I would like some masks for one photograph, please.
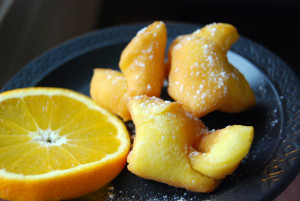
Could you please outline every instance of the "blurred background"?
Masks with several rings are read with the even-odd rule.
[[[35,0],[0,0],[0,88],[19,70],[30,61],[42,53],[69,39],[94,30],[116,25],[158,20],[173,22],[195,23],[203,25],[215,22],[225,22],[233,24],[238,30],[240,34],[262,45],[273,52],[286,62],[300,78],[300,68],[299,64],[300,54],[300,0],[254,0],[250,1],[230,0],[211,0],[207,1],[199,0],[130,0]],[[282,196],[300,195],[297,189],[300,189],[300,178],[298,177],[291,186],[298,188],[289,188],[276,200],[294,200],[290,197],[284,197]]]
[[[203,25],[214,22],[225,22],[233,24],[238,30],[240,34],[264,46],[282,58],[299,76],[300,74],[300,68],[298,63],[300,51],[300,5],[299,0],[254,0],[250,1],[230,0],[211,0],[207,1],[199,0],[132,0],[130,1],[116,0],[0,0],[0,88],[22,67],[43,52],[69,39],[89,31],[100,29],[106,27],[122,24],[159,20],[180,22],[197,23]]]

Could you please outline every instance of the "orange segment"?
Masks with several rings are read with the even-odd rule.
[[[62,135],[67,134],[71,132],[94,126],[98,124],[98,122],[101,122],[102,126],[107,124],[107,120],[106,117],[101,114],[99,114],[99,112],[92,109],[87,109],[83,111],[78,113],[79,114],[74,115],[74,117],[69,120],[65,125],[61,127],[59,131],[59,135]]]
[[[51,119],[50,126],[52,130],[56,130],[56,129],[60,128],[68,122],[72,116],[76,115],[77,113],[82,111],[87,108],[87,106],[80,103],[78,100],[63,96],[59,95],[57,95],[52,97],[53,106],[53,110],[52,113],[56,115],[56,117]],[[65,108],[62,110],[60,109]]]
[[[29,131],[24,128],[21,127],[17,124],[6,119],[1,118],[0,121],[0,135],[21,135],[28,134]]]
[[[0,147],[12,146],[10,145],[12,145],[25,143],[31,140],[31,137],[27,135],[11,135],[7,134],[9,135],[0,135]]]
[[[52,100],[50,97],[43,95],[44,96],[39,96],[39,98],[37,98],[34,96],[32,96],[24,97],[24,101],[29,111],[34,118],[39,128],[43,129],[47,129],[49,126],[50,119],[52,114],[52,109],[53,105]]]
[[[163,85],[165,69],[164,64],[165,50],[167,39],[167,33],[165,23],[157,21],[153,23],[147,27],[138,32],[136,36],[131,41],[122,52],[119,64],[120,68],[124,74],[127,80],[128,87],[127,96],[132,97],[138,95],[142,95],[155,96],[160,97],[161,91]]]
[[[1,146],[0,151],[0,167],[1,169],[10,168],[16,161],[24,156],[29,152],[38,147],[38,143],[36,143],[30,142],[32,143],[18,144],[12,144],[9,146]]]
[[[114,126],[114,125],[108,122],[107,122],[103,125],[96,125],[92,127],[86,128],[85,128],[68,133],[66,136],[68,140],[76,140],[81,139],[84,137],[85,139],[98,138],[104,136],[106,137],[113,136],[115,137],[117,134],[117,130]]]
[[[96,151],[100,151],[105,154],[109,154],[113,153],[117,151],[116,149],[120,146],[120,142],[116,140],[115,141],[115,137],[110,137],[112,138],[92,138],[92,140],[74,140],[69,142],[71,145],[75,145],[80,147],[84,147],[96,150]]]
[[[49,165],[49,161],[48,157],[47,148],[46,147],[42,147],[36,146],[34,149],[26,150],[26,153],[19,157],[18,159],[4,169],[8,172],[12,172],[17,174],[28,175],[33,175],[46,173],[51,171],[52,170],[50,166]]]
[[[52,146],[48,148],[50,166],[52,170],[63,170],[78,166],[81,164],[75,159],[73,155],[63,148],[63,144],[62,146]]]
[[[94,191],[102,187],[118,175],[125,165],[130,146],[129,136],[125,125],[115,116],[100,107],[87,97],[73,91],[56,88],[27,88],[14,90],[0,94],[0,181],[1,185],[0,192],[0,198],[10,200],[57,200],[74,198]]]
[[[106,156],[107,155],[103,153],[94,149],[74,145],[70,144],[65,144],[61,146],[67,151],[71,153],[74,158],[75,159],[81,164],[85,164],[87,163],[94,162],[96,158],[96,160],[100,160]]]
[[[7,100],[3,100],[1,103],[0,110],[0,119],[4,119],[4,120],[12,122],[17,125],[29,131],[34,131],[38,128],[35,121],[29,112],[27,107],[23,100],[18,98],[11,98]]]

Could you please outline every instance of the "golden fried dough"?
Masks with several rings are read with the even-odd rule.
[[[229,24],[225,23],[214,23],[207,25],[202,28],[197,30],[193,33],[179,36],[173,41],[168,50],[172,50],[173,46],[177,45],[180,41],[184,39],[184,37],[195,36],[209,40],[214,42],[226,52],[227,52],[234,43],[238,40],[239,36],[237,31],[235,27]],[[172,51],[168,51],[168,56],[169,60],[166,64],[166,76],[168,76],[170,70],[171,52]]]
[[[133,96],[139,95],[160,96],[164,78],[164,63],[165,49],[167,38],[166,28],[164,22],[155,22],[147,27],[139,31],[136,36],[126,47],[122,52],[119,64],[120,69],[123,73],[117,71],[96,69],[92,79],[90,93],[93,100],[100,105],[123,118],[124,121],[132,120],[127,108],[127,98]]]
[[[130,97],[138,95],[142,95],[155,96],[160,97],[161,91],[163,85],[165,69],[164,64],[166,41],[167,43],[167,33],[165,23],[158,21],[153,23],[147,27],[139,31],[135,37],[131,41],[122,52],[119,64],[120,69],[124,74],[127,80],[128,87],[127,96]]]
[[[95,103],[105,108],[111,112],[114,113],[123,118],[124,121],[132,120],[130,114],[127,108],[127,104],[125,96],[127,89],[127,83],[125,78],[121,72],[115,70],[107,69],[98,69],[94,69],[94,73],[90,85],[90,94]]]
[[[223,23],[214,23],[212,24],[206,25],[206,26],[200,29],[195,31],[192,35],[212,41],[218,45],[225,51],[227,52],[234,43],[238,40],[239,36],[237,31],[235,27],[229,24]]]
[[[222,179],[226,176],[233,173],[236,169],[242,160],[248,153],[252,143],[254,132],[253,127],[249,126],[233,125],[235,126],[229,126],[225,128],[204,136],[198,141],[196,145],[196,149],[190,148],[190,152],[189,157],[192,167],[196,170],[207,176],[211,177],[215,179]]]
[[[193,145],[194,141],[203,133],[207,132],[206,128],[202,122],[184,111],[180,102],[169,102],[156,98],[149,98],[146,96],[139,96],[129,99],[128,106],[134,123],[136,128],[136,136],[134,140],[133,148],[128,157],[128,170],[141,177],[169,184],[169,185],[187,189],[197,192],[211,192],[219,185],[220,181],[203,175],[191,167],[188,156],[189,147]]]
[[[171,55],[171,69],[169,75],[169,82],[168,93],[174,100],[182,102],[184,109],[191,113],[197,117],[201,117],[215,110],[219,110],[225,112],[240,112],[254,105],[255,105],[255,96],[247,81],[241,73],[229,63],[224,50],[215,43],[204,38],[200,38],[192,34],[192,35],[180,37],[177,41],[175,45],[171,45],[170,53]]]

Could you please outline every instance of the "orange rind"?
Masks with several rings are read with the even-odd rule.
[[[126,164],[126,160],[130,147],[130,139],[125,125],[119,118],[97,105],[88,97],[70,90],[55,88],[35,88],[17,89],[0,94],[0,185],[0,198],[7,200],[31,201],[52,200],[63,200],[78,197],[93,192],[107,184],[119,174]]]

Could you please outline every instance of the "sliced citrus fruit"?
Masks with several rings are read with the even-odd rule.
[[[10,200],[57,200],[74,198],[96,190],[108,183],[119,174],[125,165],[130,146],[129,134],[123,122],[117,117],[103,109],[86,96],[70,90],[55,88],[44,88],[39,87],[33,88],[17,89],[0,94],[0,198]]]

